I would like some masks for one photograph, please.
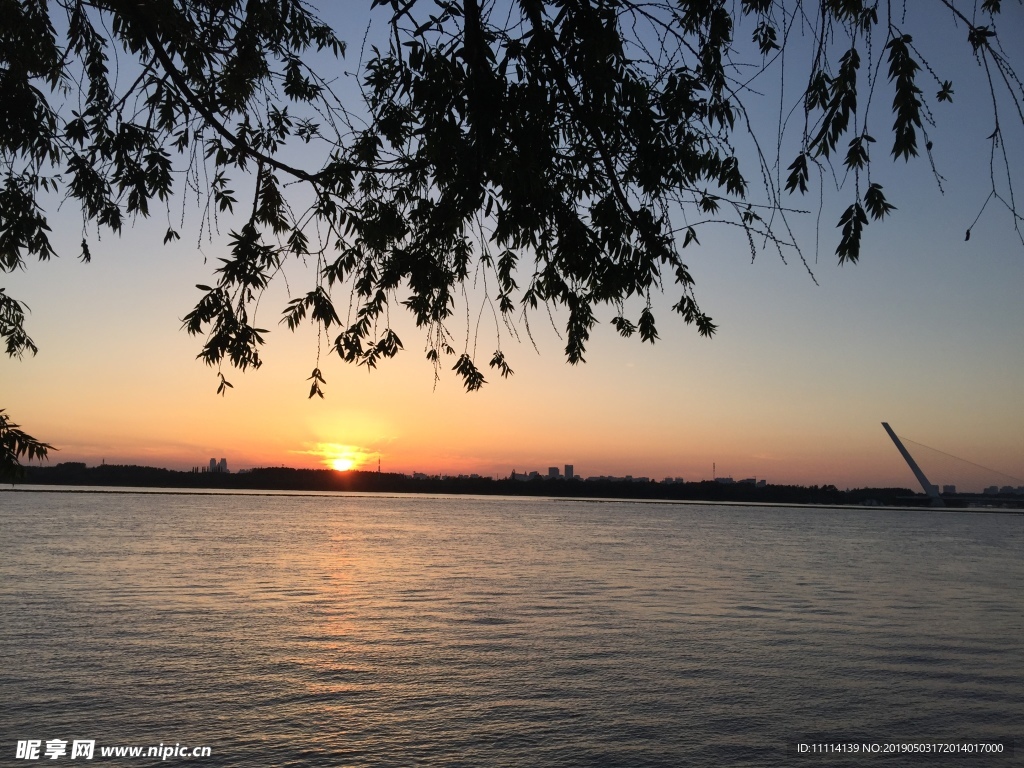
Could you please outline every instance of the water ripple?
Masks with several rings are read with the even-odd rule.
[[[0,493],[0,694],[0,758],[14,758],[14,738],[95,738],[101,745],[183,743],[212,747],[208,766],[647,766],[792,765],[786,745],[809,733],[874,740],[1014,737],[1024,719],[1024,517],[925,511],[824,510],[499,499],[52,494]],[[877,757],[871,765],[900,765]]]

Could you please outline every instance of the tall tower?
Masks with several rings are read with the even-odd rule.
[[[937,507],[944,507],[945,505],[938,491],[938,487],[930,483],[928,479],[891,428],[888,423],[883,422],[882,425],[892,440],[912,471],[925,492],[931,498],[930,505]]]

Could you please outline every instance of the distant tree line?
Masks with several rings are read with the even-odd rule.
[[[49,467],[25,467],[25,484],[104,487],[313,492],[431,493],[589,498],[828,505],[857,505],[872,502],[885,505],[924,503],[927,498],[906,488],[871,488],[840,490],[833,485],[820,486],[723,484],[712,481],[665,484],[661,483],[608,480],[577,482],[520,481],[507,479],[448,477],[413,478],[404,474],[361,471],[338,472],[326,469],[300,469],[281,467],[259,468],[232,474],[190,472],[140,466],[107,464],[91,467],[79,462],[68,462]]]

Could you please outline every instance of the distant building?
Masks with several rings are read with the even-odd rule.
[[[994,485],[985,488],[983,492],[986,495],[998,495],[999,491],[999,487]]]
[[[956,494],[956,485],[942,485],[942,494]]]
[[[537,471],[533,471],[520,473],[513,470],[512,479],[523,482],[540,478],[543,476]]]
[[[221,458],[218,462],[214,457],[209,460],[208,468],[204,468],[203,471],[211,473],[220,473],[227,474],[229,473],[226,458]]]
[[[565,479],[570,480],[574,479],[574,466],[570,464],[566,464],[564,468],[564,475]]]
[[[718,477],[714,480],[720,484],[734,484],[735,480],[731,477]]]
[[[560,477],[559,468],[557,467],[548,467],[548,478],[552,479],[556,479]]]

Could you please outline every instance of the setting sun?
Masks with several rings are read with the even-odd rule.
[[[357,445],[334,443],[319,443],[308,449],[296,452],[319,458],[322,465],[341,472],[357,469],[365,463],[369,454],[367,450]]]

